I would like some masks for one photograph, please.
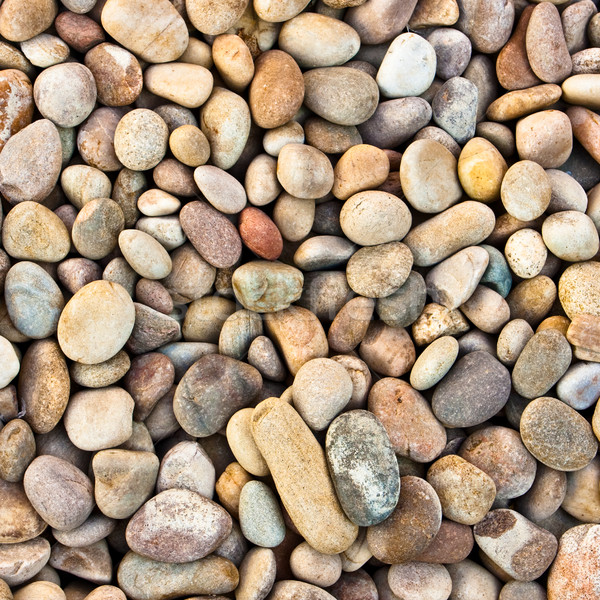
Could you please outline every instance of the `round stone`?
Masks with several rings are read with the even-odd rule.
[[[541,216],[549,205],[551,197],[551,188],[549,179],[541,165],[528,160],[522,160],[512,165],[505,174],[501,187],[501,196],[503,205],[510,215],[522,221],[530,221]]]
[[[570,319],[580,315],[588,315],[600,316],[600,303],[598,299],[600,295],[600,263],[593,261],[570,265],[561,275],[558,286],[558,297],[565,312]]]
[[[69,301],[62,312],[58,325],[57,337],[62,350],[70,359],[87,364],[96,364],[107,360],[115,355],[126,343],[133,329],[135,318],[135,309],[130,296],[124,288],[118,284],[105,281],[94,281],[81,288]]]
[[[564,113],[558,110],[548,110],[537,112],[522,119],[516,125],[516,145],[519,156],[522,160],[530,160],[539,164],[544,168],[558,168],[570,157],[573,143],[573,135],[569,117]]]
[[[497,148],[489,141],[481,137],[475,137],[468,141],[463,148],[458,159],[458,177],[462,187],[470,198],[487,203],[498,200],[500,196],[501,183],[508,168],[505,160]]]
[[[442,565],[413,562],[409,562],[401,564],[393,564],[388,571],[388,581],[390,589],[397,597],[412,600],[418,598],[425,590],[431,600],[445,600],[449,598],[452,587],[452,580],[446,568]]]
[[[155,280],[162,279],[168,276],[172,269],[172,262],[170,257],[165,249],[158,241],[148,234],[142,231],[135,229],[128,229],[121,232],[118,237],[119,247],[125,258],[131,267],[141,276],[147,279]]]
[[[117,246],[119,233],[123,230],[125,222],[123,212],[117,203],[107,198],[99,198],[88,201],[80,210],[73,224],[71,233],[74,245],[81,256],[94,260],[98,260],[110,254]]]
[[[339,555],[327,555],[314,550],[307,542],[302,542],[293,551],[290,556],[290,567],[295,578],[320,587],[328,587],[336,582],[342,574],[342,560]]]
[[[410,384],[417,390],[425,390],[431,388],[443,378],[453,365],[458,355],[459,345],[455,338],[448,336],[442,336],[427,346],[417,359],[410,373]]]
[[[323,197],[331,190],[334,182],[334,173],[332,165],[326,155],[317,149],[307,145],[295,143],[285,144],[279,154],[277,165],[277,177],[285,191],[297,198],[312,199]]]
[[[579,262],[592,259],[598,252],[600,245],[597,228],[591,218],[584,213],[576,210],[565,210],[552,214],[546,218],[542,226],[542,235],[544,243],[551,252],[560,259],[572,262]]]

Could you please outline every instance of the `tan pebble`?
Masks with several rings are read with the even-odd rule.
[[[242,92],[248,85],[251,81],[254,75],[254,64],[250,50],[242,38],[233,34],[224,34],[217,37],[214,41],[212,47],[212,55],[215,66],[223,79],[227,87],[238,93]]]
[[[20,419],[13,419],[6,424],[0,432],[0,475],[3,480],[10,482],[18,482],[22,480],[25,471],[33,459],[35,458],[36,448],[35,440],[30,426],[24,421]]]
[[[525,279],[529,279],[539,274],[544,266],[547,258],[547,249],[541,234],[532,229],[526,228],[518,231],[511,235],[507,241],[504,252],[508,264],[515,275]]]
[[[522,282],[512,289],[507,297],[507,301],[511,311],[511,317],[525,320],[531,325],[537,325],[547,314],[550,310],[556,298],[557,290],[555,283],[548,277],[544,275],[538,275],[538,276]]]
[[[573,129],[573,133],[576,138],[588,152],[597,162],[600,158],[600,144],[598,141],[598,135],[600,131],[600,119],[597,114],[583,107],[571,107],[566,111],[569,118]]]
[[[17,600],[66,600],[65,592],[55,583],[44,581],[35,581],[18,590],[13,597]]]
[[[33,112],[33,104],[32,85],[26,74],[16,69],[5,69],[0,72],[0,98],[9,105],[14,107],[13,111],[3,111],[0,121],[0,150],[11,136],[15,134],[31,123]]]
[[[440,304],[430,303],[425,306],[421,314],[412,325],[412,334],[416,344],[420,346],[428,344],[441,336],[448,335],[455,335],[469,331],[469,325],[465,318],[459,310],[450,310]]]
[[[360,144],[351,148],[345,152],[337,163],[334,172],[335,179],[332,192],[339,199],[346,200],[354,194],[363,190],[376,188],[385,181],[389,173],[389,160],[383,151],[375,147],[364,144]]]
[[[488,140],[495,145],[505,159],[508,158],[514,154],[516,145],[513,130],[504,124],[488,121],[481,121],[477,124],[476,131],[476,135]]]
[[[408,24],[411,29],[420,29],[432,26],[450,26],[456,23],[459,17],[459,8],[456,0],[445,0],[442,2],[438,2],[431,0],[421,0],[416,6]]]
[[[207,296],[196,299],[192,302],[186,313],[182,328],[183,338],[189,342],[197,342],[218,343],[220,332],[224,322],[229,316],[235,312],[235,303],[228,299],[218,296]]]
[[[290,557],[290,565],[293,575],[298,579],[322,588],[328,587],[334,584],[340,578],[342,571],[342,561],[339,555],[328,555],[317,551],[310,546],[306,541],[295,548]]]
[[[334,181],[334,172],[330,162],[326,155],[315,148],[302,144],[293,143],[284,146],[278,156],[277,169],[277,177],[285,191],[297,198],[308,199],[315,199],[325,196],[332,188]]]
[[[224,33],[234,25],[241,17],[248,4],[248,0],[229,0],[216,5],[206,0],[192,0],[186,4],[186,11],[190,20],[196,29],[203,33],[211,35],[216,35]]]
[[[196,168],[194,172],[194,179],[200,190],[206,199],[220,212],[226,214],[237,214],[246,206],[246,193],[241,183],[231,175],[225,171],[217,167],[209,165],[203,165]]]
[[[252,429],[255,440],[268,465],[280,496],[294,524],[313,548],[326,554],[335,554],[346,550],[354,541],[358,533],[358,527],[352,524],[344,514],[335,495],[334,487],[329,475],[323,451],[308,428],[293,408],[279,399],[271,398],[259,404],[253,416]],[[301,455],[297,449],[303,447]],[[305,477],[310,472],[310,478]]]
[[[345,152],[355,145],[362,143],[362,139],[360,134],[355,126],[351,126],[337,125],[319,117],[310,117],[304,124],[305,134],[307,143],[328,154],[336,154]]]
[[[147,89],[154,94],[188,108],[196,108],[202,105],[209,97],[213,87],[213,77],[209,70],[201,66],[175,62],[164,65],[152,65],[144,71],[144,82]]]
[[[437,382],[441,380],[451,367],[458,356],[458,343],[455,338],[448,336],[443,336],[431,342],[418,357],[410,372],[410,382],[413,387],[418,390],[425,390],[434,386]]]
[[[306,199],[298,198],[287,193],[283,192],[276,201],[273,211],[273,219],[285,240],[292,242],[300,241],[308,235],[313,225],[315,213],[315,203],[314,199]]]
[[[360,343],[366,334],[370,322],[372,317],[375,304],[372,299],[359,296],[348,301],[336,315],[328,331],[328,342],[331,349],[337,352],[350,352]]]
[[[238,587],[235,592],[236,600],[257,600],[269,593],[275,581],[276,571],[276,566],[275,555],[271,549],[257,547],[250,550],[244,558],[239,568],[240,582]]]
[[[463,148],[458,160],[458,177],[463,188],[470,198],[488,203],[499,199],[501,182],[508,168],[504,159],[496,147],[489,141],[481,137],[475,137],[468,141]]]
[[[247,167],[244,184],[249,202],[255,206],[263,206],[269,204],[278,196],[282,189],[276,175],[276,167],[277,163],[276,159],[266,154],[258,154]]]
[[[69,47],[61,38],[47,34],[41,34],[21,43],[21,50],[34,66],[45,68],[64,62],[69,57]]]
[[[568,78],[564,81],[562,86],[563,92],[563,100],[571,104],[584,106],[592,110],[597,110],[600,106],[600,102],[598,99],[598,91],[600,88],[600,74],[583,74],[581,75],[574,75]]]
[[[505,299],[497,292],[483,285],[478,285],[476,289],[471,296],[460,308],[463,313],[481,332],[497,334],[510,318],[510,309]]]
[[[519,121],[516,128],[516,144],[519,157],[523,160],[533,160],[545,168],[555,168],[561,166],[571,154],[573,141],[573,134],[568,116],[557,110],[548,110],[538,112]]]
[[[77,149],[86,163],[92,167],[105,171],[117,171],[123,168],[114,151],[114,132],[119,121],[124,114],[121,108],[102,107],[95,110],[80,127],[77,136]]]
[[[182,203],[175,197],[159,189],[152,189],[143,193],[138,199],[138,207],[141,213],[147,216],[165,216],[177,212]]]
[[[233,415],[230,419],[227,425],[227,439],[234,455],[242,467],[254,476],[265,476],[269,474],[269,470],[254,440],[251,430],[251,422],[254,408],[244,408]]]
[[[523,160],[514,164],[508,169],[502,182],[501,191],[502,202],[505,208],[510,215],[522,221],[532,220],[542,215],[550,203],[551,195],[551,187],[547,176],[542,167],[538,164],[528,160]]]
[[[139,55],[143,60],[154,63],[170,62],[177,59],[184,51],[188,45],[189,37],[186,24],[173,5],[167,0],[159,0],[151,4],[140,7],[133,1],[110,0],[104,4],[101,15],[102,25],[108,34],[132,52]]]
[[[559,280],[558,293],[561,304],[568,317],[572,319],[579,315],[589,314],[595,316],[600,316],[599,288],[600,284],[600,266],[598,262],[590,261],[571,265],[564,271]]]
[[[546,218],[542,227],[542,234],[544,242],[550,251],[560,259],[575,262],[590,260],[597,254],[599,247],[598,232],[591,218],[579,211],[561,211]]]
[[[2,5],[0,12],[0,34],[7,40],[14,42],[26,41],[43,32],[51,26],[57,13],[58,9],[56,0],[43,0],[37,1],[31,7],[26,18],[25,18],[23,5],[17,0],[9,0]]]
[[[173,130],[169,138],[169,146],[175,158],[184,164],[191,167],[197,167],[206,163],[210,156],[210,145],[205,135],[200,129],[193,125],[183,125]]]
[[[543,109],[547,108],[558,101],[562,95],[562,91],[558,85],[554,84],[544,84],[526,88],[527,89],[508,92],[491,103],[487,110],[486,117],[493,121],[506,121],[525,116]]]

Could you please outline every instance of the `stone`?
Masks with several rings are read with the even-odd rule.
[[[62,531],[54,529],[52,533],[56,540],[64,546],[71,547],[83,547],[92,545],[110,535],[116,526],[116,522],[98,512],[93,512],[83,524],[76,528],[69,531]]]
[[[516,144],[519,157],[524,160],[533,160],[545,168],[555,168],[561,166],[570,156],[572,149],[572,132],[571,123],[567,115],[557,110],[545,110],[528,116],[519,121],[516,128]]]
[[[109,552],[108,546],[106,540],[101,540],[93,544],[87,546],[76,548],[65,546],[59,543],[53,546],[49,562],[51,566],[59,570],[98,584],[106,584],[110,582],[112,577],[112,561]]]
[[[413,388],[420,391],[431,388],[443,378],[453,365],[457,357],[459,349],[459,345],[455,338],[448,336],[443,336],[431,342],[419,356],[412,367],[410,375],[410,383]]]
[[[598,397],[600,397],[600,364],[593,362],[580,362],[570,367],[559,381],[556,390],[558,398],[576,410],[584,410],[594,405]]]
[[[135,310],[130,296],[121,285],[103,281],[96,281],[88,284],[79,290],[66,305],[61,315],[58,325],[58,340],[62,350],[70,359],[87,364],[96,364],[111,358],[122,348],[133,329],[135,318]],[[89,319],[92,314],[95,320]]]
[[[535,6],[531,14],[526,33],[526,43],[527,57],[534,73],[543,81],[550,83],[560,83],[570,75],[572,68],[572,64],[566,42],[558,9],[551,3]]]
[[[271,548],[278,546],[283,540],[285,536],[285,523],[276,496],[269,486],[260,481],[250,481],[243,486],[239,499],[239,518],[241,530],[246,539],[257,546]]]
[[[36,457],[26,470],[23,483],[28,498],[34,508],[50,526],[56,529],[67,531],[81,525],[91,513],[93,508],[93,486],[88,477],[76,467],[65,460],[53,456],[45,455]]]
[[[34,105],[31,82],[26,74],[16,69],[5,69],[0,72],[0,105],[2,109],[0,121],[0,151],[9,139],[24,128],[31,124]]]
[[[553,561],[557,551],[558,543],[555,537],[549,532],[537,526],[517,512],[509,509],[497,509],[488,513],[485,518],[474,526],[474,533],[475,541],[484,553],[499,567],[510,576],[520,581],[531,581],[543,574]]]
[[[426,286],[423,278],[417,271],[411,271],[405,283],[394,293],[384,298],[379,298],[376,305],[377,313],[382,321],[386,324],[393,327],[406,327],[416,321],[424,309],[426,297]]]
[[[276,566],[275,557],[272,550],[265,548],[257,548],[250,549],[244,558],[239,568],[239,585],[236,590],[236,600],[255,600],[266,597],[272,588],[275,582],[276,572]]]
[[[292,580],[282,580],[275,583],[269,596],[270,600],[291,600],[296,597],[300,597],[311,598],[311,600],[332,600],[334,597],[326,591],[318,587],[308,583]]]
[[[339,125],[357,125],[366,121],[372,116],[376,109],[379,98],[379,92],[376,82],[366,73],[346,67],[328,67],[309,70],[304,75],[305,97],[304,101],[306,106],[320,117]]]
[[[21,128],[5,141],[0,156],[0,192],[13,204],[25,201],[40,202],[49,195],[57,182],[60,172],[62,160],[62,152],[58,130],[52,122],[46,119],[42,119]]]
[[[570,266],[564,271],[559,280],[558,289],[559,298],[562,306],[569,319],[573,319],[577,316],[585,314],[596,316],[600,316],[600,308],[597,302],[597,295],[596,288],[598,284],[597,275],[597,263],[592,261],[575,264]]]
[[[548,177],[542,167],[537,163],[527,160],[522,160],[512,165],[505,174],[501,187],[501,196],[503,205],[510,215],[522,221],[529,221],[540,217],[549,205],[551,197],[551,187]]]
[[[387,564],[392,564],[410,561],[426,548],[432,540],[440,527],[442,513],[440,502],[432,487],[425,480],[412,476],[401,477],[401,488],[399,501],[394,511],[386,520],[379,524],[370,526],[367,532],[367,539],[370,549],[375,557]]]
[[[455,26],[471,39],[474,49],[483,53],[494,53],[501,49],[509,39],[513,24],[515,11],[514,6],[502,1],[494,0],[488,0],[481,6],[476,2],[469,0],[458,0],[458,6],[461,13]]]
[[[490,426],[479,430],[472,434],[463,442],[458,453],[463,458],[490,476],[496,485],[496,501],[513,498],[521,496],[529,490],[533,484],[536,472],[536,461],[523,444],[519,435],[515,430],[500,426]]]
[[[583,107],[570,107],[567,111],[567,115],[570,120],[574,135],[576,138],[587,151],[597,162],[600,157],[600,149],[598,146],[596,137],[600,124],[597,114]]]
[[[566,495],[567,489],[567,477],[565,473],[548,467],[543,464],[538,464],[535,481],[530,490],[517,501],[517,506],[520,513],[527,518],[537,523],[552,516],[562,505]]]
[[[197,108],[206,102],[211,93],[213,86],[213,78],[211,73],[203,66],[192,64],[174,62],[167,65],[161,64],[149,66],[144,73],[144,83],[147,90],[156,95],[178,104],[187,108]]]
[[[65,359],[57,343],[52,339],[36,341],[31,344],[22,359],[18,387],[20,401],[25,413],[24,417],[35,433],[47,433],[53,429],[60,420],[69,401],[70,387],[69,373]]]
[[[600,85],[600,79],[599,74],[580,74],[569,77],[564,81],[562,86],[563,92],[563,99],[571,104],[580,105],[588,108],[592,110],[597,110],[599,104],[597,100],[597,90]]]
[[[125,519],[134,514],[137,510],[153,494],[159,466],[159,460],[153,452],[116,449],[102,450],[94,455],[91,464],[91,468],[95,479],[94,496],[98,507],[103,514],[114,519]]]
[[[125,49],[115,44],[107,43],[101,43],[88,51],[84,58],[85,65],[92,73],[96,82],[98,99],[107,106],[112,107],[126,106],[134,102],[139,96],[142,90],[143,82],[142,69],[136,57]]]
[[[118,239],[119,247],[125,258],[131,267],[142,277],[153,280],[162,279],[168,276],[172,269],[172,261],[164,247],[150,235],[142,231],[135,229],[127,229],[120,232]]]
[[[215,433],[224,427],[231,416],[238,410],[245,407],[257,398],[262,382],[260,374],[254,367],[228,357],[215,354],[204,356],[190,367],[179,383],[174,398],[174,409],[176,418],[187,432],[196,437],[206,437]]]
[[[143,557],[133,552],[128,552],[122,560],[117,571],[117,579],[120,587],[131,600],[163,600],[175,596],[204,595],[229,593],[235,589],[239,580],[238,570],[229,560],[216,556],[210,556],[196,561],[185,563],[164,563]]]
[[[359,297],[349,300],[340,310],[335,317],[328,331],[328,341],[330,348],[338,352],[349,352],[355,348],[362,340],[366,334],[373,312],[376,303],[371,299]]]
[[[360,526],[370,526],[385,520],[391,513],[397,504],[400,490],[400,481],[397,464],[392,447],[386,431],[376,417],[363,409],[349,412],[336,418],[329,428],[326,439],[326,456],[336,491],[345,512],[352,522]],[[363,480],[357,485],[357,474],[364,472],[377,475]]]
[[[411,0],[405,4],[399,5],[395,2],[387,0],[379,0],[371,4],[364,3],[350,8],[345,20],[350,25],[357,31],[361,39],[362,44],[380,44],[390,41],[404,30],[415,8],[416,0]]]
[[[560,259],[572,262],[577,262],[589,260],[597,254],[599,246],[598,233],[592,219],[582,212],[574,210],[565,210],[551,215],[545,219],[542,228],[542,234],[544,242],[550,251]]]
[[[385,182],[390,172],[390,163],[386,153],[376,147],[365,144],[359,144],[347,150],[338,161],[334,170],[334,182],[332,191],[335,197],[344,200],[361,191],[376,188]]]
[[[290,566],[293,574],[297,579],[322,588],[330,586],[338,580],[342,572],[342,560],[339,555],[326,555],[317,551],[312,548],[305,541],[295,548],[290,557]]]
[[[550,107],[558,101],[562,95],[562,91],[558,85],[554,84],[542,84],[540,85],[535,85],[526,89],[511,91],[501,96],[492,102],[487,108],[486,115],[490,120],[502,122],[526,116]],[[521,126],[522,131],[525,126]]]
[[[402,190],[411,206],[420,212],[429,213],[439,213],[456,203],[462,197],[462,190],[456,173],[457,167],[457,162],[452,153],[439,143],[433,140],[422,139],[413,142],[408,146],[402,157],[400,168],[400,178]],[[440,179],[433,182],[427,177],[428,169],[434,169],[440,173]]]
[[[251,421],[254,408],[246,408],[238,411],[231,417],[227,425],[226,434],[228,443],[236,459],[244,469],[253,475],[258,476],[265,476],[269,474],[268,468],[253,439],[251,429]]]
[[[594,457],[597,451],[597,441],[588,422],[572,408],[557,399],[549,397],[540,397],[529,403],[523,412],[520,424],[521,435],[524,443],[530,452],[541,462],[550,467],[562,471],[572,471],[584,468]]]
[[[475,136],[477,102],[478,94],[477,87],[468,79],[461,77],[453,77],[444,83],[435,95],[432,103],[433,119],[436,124],[452,136],[460,145]]]
[[[458,161],[458,176],[460,184],[470,198],[482,202],[489,203],[499,199],[502,180],[508,168],[506,162],[497,148],[490,142],[482,137],[476,137],[469,140],[461,151]]]
[[[337,553],[347,549],[354,542],[359,529],[344,516],[327,469],[324,452],[298,413],[288,404],[278,399],[270,398],[258,405],[253,415],[252,428],[255,441],[268,466],[280,497],[293,523],[314,549],[327,554]]]
[[[486,239],[492,232],[495,220],[492,209],[479,202],[465,201],[450,208],[414,227],[404,239],[404,243],[410,248],[416,266],[430,266],[439,262],[461,249],[477,244]]]
[[[555,330],[548,329],[535,334],[527,343],[514,366],[512,377],[513,386],[520,395],[527,398],[536,398],[544,395],[565,373],[571,362],[571,349],[564,335]]]
[[[0,430],[0,477],[5,481],[14,483],[22,481],[24,473],[28,466],[35,457],[36,450],[36,446],[34,437],[30,427],[25,421],[17,418],[10,421]]]
[[[74,222],[71,233],[74,245],[80,255],[92,260],[98,260],[110,254],[117,246],[119,235],[123,229],[125,224],[123,212],[117,203],[107,198],[99,198],[88,201],[81,209]]]
[[[186,489],[170,489],[162,492],[147,502],[142,507],[130,520],[126,532],[127,542],[132,550],[145,557],[169,563],[187,563],[203,558],[212,552],[227,536],[231,529],[231,518],[221,507],[197,493]]]
[[[548,255],[548,250],[540,233],[529,228],[519,230],[510,236],[505,245],[505,255],[508,264],[513,273],[519,277],[526,279],[532,278],[540,274],[546,263]]]
[[[397,455],[409,458],[417,462],[423,463],[432,461],[442,452],[446,444],[446,432],[444,428],[434,415],[429,404],[421,394],[405,382],[399,379],[386,377],[376,382],[370,390],[368,400],[368,408],[383,425],[389,437],[394,451]],[[405,426],[410,422],[410,427]]]
[[[221,213],[204,202],[194,201],[183,206],[180,215],[181,225],[193,246],[208,263],[217,268],[226,268],[234,265],[240,257],[242,248],[241,239],[235,226]]]
[[[75,62],[70,63],[57,64],[43,70],[35,81],[33,89],[34,100],[43,117],[53,122],[56,126],[64,128],[77,126],[87,118],[94,108],[97,94],[95,79],[91,71],[85,66]]]
[[[170,62],[180,57],[188,44],[189,36],[184,20],[170,2],[161,0],[140,10],[134,3],[115,0],[109,0],[104,6],[101,14],[103,27],[110,36],[147,62],[156,63]]]
[[[279,155],[277,165],[277,178],[286,192],[297,198],[312,199],[323,197],[331,190],[334,183],[334,172],[330,162],[324,153],[310,146],[296,143],[285,144]]]
[[[378,71],[376,80],[382,94],[389,98],[395,98],[411,96],[419,96],[429,88],[435,76],[436,66],[436,53],[430,42],[417,34],[411,33],[404,33],[395,38],[389,47]]]
[[[71,47],[78,52],[85,53],[96,45],[104,41],[105,37],[101,26],[88,16],[69,11],[65,11],[57,15],[54,24],[58,35]]]
[[[50,544],[45,538],[39,537],[28,541],[17,543],[0,545],[0,571],[1,579],[7,584],[11,586],[16,586],[27,581],[41,570],[48,561],[50,554]]]
[[[132,111],[123,116],[116,127],[114,137],[114,147],[117,158],[126,167],[135,171],[142,171],[154,168],[162,160],[166,152],[169,133],[166,124],[162,118],[151,110],[140,108]]]
[[[69,200],[76,208],[80,209],[93,199],[108,198],[111,194],[111,183],[109,178],[98,169],[85,165],[71,165],[64,170],[61,176],[61,186],[66,195]]]
[[[305,271],[314,271],[334,267],[344,263],[351,257],[355,250],[355,246],[345,238],[336,236],[316,236],[303,241],[294,254],[294,263],[300,268]],[[307,275],[307,281],[311,278]]]
[[[452,580],[448,572],[444,566],[417,562],[409,562],[407,563],[392,565],[388,572],[388,578],[389,586],[393,593],[400,597],[412,598],[426,589],[432,600],[442,600],[448,598],[452,589]]]
[[[588,465],[579,470],[570,472],[566,476],[566,491],[560,510],[563,511],[575,520],[570,521],[572,527],[576,522],[597,522],[600,511],[600,494],[596,483],[599,471],[600,461],[596,456]],[[557,514],[561,514],[557,510]]]
[[[409,371],[414,363],[415,359],[415,349],[412,341],[407,331],[403,328],[396,328],[388,326],[380,321],[373,321],[369,326],[359,348],[359,354],[370,368],[383,375],[398,377]]]

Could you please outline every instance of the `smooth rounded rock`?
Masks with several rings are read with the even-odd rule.
[[[452,587],[452,579],[444,566],[417,562],[407,562],[407,563],[392,565],[388,572],[388,581],[390,589],[397,597],[409,600],[416,600],[425,589],[431,600],[448,600]]]
[[[546,217],[542,226],[542,236],[545,244],[552,253],[560,259],[572,262],[578,262],[592,259],[598,252],[600,245],[597,230],[591,218],[579,211],[573,210],[565,210]]]
[[[432,103],[433,119],[437,125],[446,131],[460,144],[464,143],[475,136],[478,91],[476,86],[466,78],[460,77],[453,77],[444,83],[435,96]]]
[[[468,141],[462,150],[458,160],[458,176],[461,185],[470,198],[488,203],[499,199],[501,182],[508,168],[506,162],[497,148],[490,142],[482,137],[475,137]]]
[[[242,531],[245,537],[252,543],[258,546],[271,548],[279,545],[285,537],[285,525],[277,499],[271,488],[261,481],[250,481],[242,488],[239,500],[239,518]]]
[[[123,230],[125,222],[123,212],[117,203],[107,198],[99,198],[88,201],[80,210],[74,222],[71,233],[74,245],[79,253],[86,258],[93,260],[98,260],[110,254],[117,246],[119,233]]]
[[[187,108],[197,108],[206,102],[213,88],[213,76],[204,66],[174,62],[169,64],[151,65],[144,71],[144,83],[147,90],[156,95],[178,104]]]
[[[502,202],[505,208],[510,215],[522,221],[529,221],[537,218],[542,215],[550,203],[551,195],[550,183],[546,174],[541,166],[529,160],[525,160],[513,164],[506,173],[502,182],[501,191]]]
[[[46,564],[50,556],[50,544],[45,538],[39,537],[29,541],[12,544],[0,544],[0,577],[3,581],[12,586],[16,586],[25,582],[38,573]]]

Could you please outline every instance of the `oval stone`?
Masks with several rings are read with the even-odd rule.
[[[121,232],[118,239],[119,247],[124,257],[132,268],[142,277],[152,280],[162,279],[168,276],[172,269],[172,262],[170,256],[162,245],[154,238],[150,235],[142,231],[135,229],[128,229]]]
[[[207,437],[222,429],[233,414],[256,399],[262,385],[262,377],[254,367],[229,357],[215,354],[202,357],[188,369],[177,387],[174,398],[174,411],[178,421],[187,432],[196,437]]]
[[[37,574],[47,563],[50,556],[50,544],[44,537],[39,537],[25,542],[10,544],[0,544],[0,581],[4,581],[11,586],[16,586],[27,581]],[[6,596],[7,600],[12,600],[12,595]]]
[[[506,367],[486,351],[476,351],[468,354],[458,361],[435,389],[432,401],[432,408],[437,418],[447,427],[469,427],[480,424],[492,417],[502,409],[508,400],[511,388],[510,374]]]
[[[0,479],[0,544],[14,544],[34,539],[42,533],[48,527],[46,523],[30,503],[25,493],[22,483],[13,483]]]
[[[520,431],[523,442],[527,448],[539,461],[552,468],[561,471],[575,471],[583,468],[590,463],[596,454],[599,445],[587,420],[571,407],[557,399],[549,397],[540,397],[529,403],[523,412],[520,422]]]
[[[70,359],[87,364],[96,364],[107,360],[115,355],[126,343],[133,329],[135,321],[135,308],[131,297],[121,285],[106,281],[94,281],[84,286],[69,300],[60,317],[57,336],[62,350]]]
[[[0,118],[0,151],[8,140],[8,139],[30,124],[32,119],[34,106],[31,82],[25,73],[16,69],[5,69],[0,72],[0,104],[3,108]]]
[[[239,519],[242,532],[247,540],[258,546],[270,548],[275,547],[282,543],[286,532],[285,523],[276,496],[269,486],[261,481],[249,481],[243,486],[239,499]]]
[[[13,324],[22,333],[33,339],[45,338],[55,333],[60,315],[64,305],[64,299],[59,287],[46,270],[33,262],[23,261],[14,265],[8,272],[6,276],[4,293],[8,313]]]
[[[351,521],[360,526],[366,527],[381,522],[389,516],[396,506],[400,491],[400,482],[398,466],[390,440],[384,427],[372,413],[364,410],[353,410],[336,418],[328,428],[325,446],[327,460],[337,494],[344,511]]]
[[[435,123],[453,137],[456,142],[463,144],[475,135],[477,111],[478,90],[474,83],[463,77],[453,77],[444,83],[436,94],[432,102],[433,119]]]
[[[38,457],[29,465],[24,477],[24,488],[28,498],[34,508],[50,526],[56,529],[67,531],[81,525],[88,517],[92,511],[94,505],[93,488],[91,481],[84,473],[72,464],[65,460],[54,456],[44,455]]]
[[[170,489],[162,492],[144,504],[130,520],[127,526],[126,535],[127,543],[132,550],[145,557],[162,562],[175,563],[187,563],[203,558],[214,551],[230,533],[232,525],[231,516],[217,504],[195,492],[184,489]]]

